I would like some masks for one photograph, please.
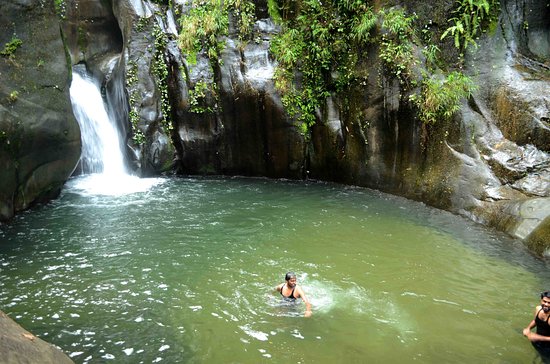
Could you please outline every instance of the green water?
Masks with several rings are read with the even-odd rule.
[[[77,180],[71,182],[57,201],[23,215],[0,229],[0,308],[31,332],[60,347],[78,363],[363,363],[367,362],[478,363],[528,363],[541,361],[520,331],[530,320],[541,290],[549,288],[548,264],[531,256],[519,242],[490,232],[462,218],[406,200],[373,191],[330,184],[264,180],[211,178],[207,179],[167,179],[145,191],[116,196],[91,195],[76,189]],[[313,317],[303,318],[304,304],[287,306],[273,290],[288,270],[293,270],[313,305]]]

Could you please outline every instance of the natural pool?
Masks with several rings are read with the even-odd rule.
[[[537,355],[520,331],[530,320],[541,290],[550,288],[548,263],[532,256],[519,242],[490,231],[454,215],[413,202],[366,189],[323,183],[234,178],[153,179],[150,187],[127,194],[104,195],[80,189],[85,179],[71,180],[58,200],[22,215],[0,229],[0,308],[31,332],[60,347],[78,363],[284,363],[391,363],[416,361],[426,363],[499,363],[540,362]],[[313,317],[302,318],[303,307],[286,307],[272,289],[293,269],[313,304]]]

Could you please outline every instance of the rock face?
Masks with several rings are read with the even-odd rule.
[[[265,2],[256,1],[256,37],[254,42],[240,43],[235,31],[231,27],[219,64],[212,65],[204,54],[199,54],[197,64],[191,65],[172,47],[166,47],[171,105],[172,141],[176,150],[176,165],[179,173],[214,173],[321,179],[370,187],[422,201],[434,206],[452,211],[500,229],[528,242],[535,240],[539,243],[529,245],[542,254],[550,243],[550,236],[545,236],[550,192],[548,141],[549,100],[548,59],[549,46],[548,9],[544,1],[503,1],[497,29],[480,40],[478,50],[466,54],[465,71],[481,86],[452,120],[428,126],[418,120],[413,107],[403,98],[398,82],[380,76],[378,57],[370,57],[365,63],[370,75],[364,88],[348,95],[356,111],[351,112],[337,96],[330,97],[319,114],[309,140],[305,139],[285,112],[273,84],[273,65],[268,54],[270,40],[278,30],[267,15]],[[406,2],[407,11],[419,14],[419,23],[445,28],[447,15],[452,11],[454,2],[445,0],[427,10],[423,2]],[[163,9],[143,2],[142,6],[161,19]],[[200,100],[202,109],[193,109],[199,89],[206,90]],[[176,31],[159,22],[159,26],[174,39]],[[175,6],[181,15],[188,11],[185,4]],[[128,13],[116,17],[128,19]],[[170,11],[163,18],[172,19]]]
[[[69,364],[74,362],[60,350],[52,345],[36,337],[24,329],[12,320],[4,313],[0,311],[0,362],[7,364],[16,364],[20,363],[37,364]]]
[[[484,37],[480,43],[480,51],[471,54],[467,61],[472,63],[471,72],[476,74],[478,84],[482,85],[462,117],[462,125],[468,125],[471,131],[476,154],[469,154],[477,163],[484,162],[492,180],[487,179],[481,195],[469,211],[479,220],[485,222],[526,241],[531,248],[539,253],[544,253],[550,247],[549,223],[550,205],[550,95],[550,9],[545,1],[531,1],[522,2],[506,1],[501,3],[502,10],[498,29],[493,36]]]
[[[0,46],[4,54],[0,56],[0,149],[0,220],[4,220],[40,201],[46,201],[57,196],[61,188],[74,169],[80,153],[80,137],[78,125],[72,115],[68,89],[70,82],[70,75],[63,41],[60,36],[58,20],[51,1],[46,4],[39,0],[29,1],[12,1],[0,3]],[[9,44],[17,44],[18,40],[20,45],[7,52]]]
[[[451,120],[430,125],[423,124],[397,81],[382,75],[377,45],[372,45],[362,62],[368,75],[361,87],[351,90],[344,101],[334,93],[318,111],[316,123],[308,137],[304,137],[284,109],[273,80],[275,65],[269,54],[270,41],[280,30],[268,16],[266,1],[256,0],[254,41],[239,41],[234,18],[230,18],[229,34],[223,37],[224,45],[219,62],[212,62],[205,52],[199,52],[195,64],[184,57],[177,45],[181,22],[190,11],[190,1],[135,1],[69,0],[63,28],[71,64],[83,63],[103,86],[105,98],[128,145],[128,156],[135,170],[144,176],[171,171],[182,174],[220,174],[319,179],[370,187],[422,201],[436,207],[452,211],[497,228],[524,240],[537,252],[544,253],[549,246],[550,166],[549,146],[550,94],[550,9],[544,0],[501,1],[501,11],[497,27],[478,40],[479,47],[465,54],[464,70],[480,87]],[[422,1],[376,1],[376,7],[402,6],[408,13],[416,12],[418,27],[427,27],[440,34],[448,27],[447,18],[456,3],[449,0],[428,6]],[[450,40],[445,57],[455,52]],[[0,159],[8,168],[13,161],[6,157]]]

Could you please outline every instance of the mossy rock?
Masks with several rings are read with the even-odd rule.
[[[550,215],[527,237],[526,242],[527,246],[533,251],[541,255],[550,256]]]

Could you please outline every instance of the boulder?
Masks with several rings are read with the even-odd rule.
[[[0,2],[0,26],[7,31],[0,32],[0,48],[7,50],[9,44],[16,44],[19,40],[19,46],[14,48],[0,56],[0,76],[2,80],[0,84],[0,220],[10,219],[17,212],[24,210],[36,203],[46,201],[57,196],[65,182],[73,171],[80,156],[80,131],[72,112],[69,94],[70,70],[53,2],[44,3],[38,0]]]
[[[4,313],[0,311],[0,363],[5,364],[69,364],[74,362],[58,348],[40,339],[24,329],[10,318]]]

